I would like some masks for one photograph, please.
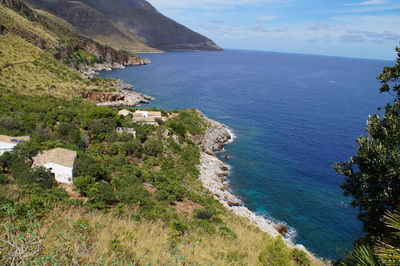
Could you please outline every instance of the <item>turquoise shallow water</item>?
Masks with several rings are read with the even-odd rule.
[[[342,176],[336,175],[332,167],[333,162],[345,160],[354,153],[356,147],[355,138],[364,133],[365,121],[369,114],[373,113],[389,99],[378,92],[379,83],[374,78],[386,64],[390,66],[393,62],[291,54],[231,50],[221,53],[183,53],[149,54],[144,55],[153,61],[152,65],[100,73],[106,77],[119,78],[134,85],[137,91],[156,97],[149,106],[168,109],[198,108],[210,117],[230,126],[238,138],[225,149],[231,157],[224,160],[233,167],[230,179],[232,190],[241,197],[249,208],[257,213],[287,224],[294,230],[294,240],[322,257],[333,259],[338,258],[351,249],[353,241],[362,234],[361,226],[356,217],[357,211],[348,206],[350,199],[343,196],[339,186],[343,180]]]

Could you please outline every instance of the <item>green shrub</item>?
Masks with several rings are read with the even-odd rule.
[[[26,164],[19,162],[11,166],[11,172],[13,176],[17,183],[23,185],[27,185],[36,184],[43,188],[51,188],[54,186],[55,182],[54,174],[47,169],[43,167],[36,168],[30,169]]]
[[[144,188],[141,182],[139,182],[137,178],[133,176],[127,176],[123,177],[118,177],[113,179],[112,182],[115,188],[115,198],[119,201],[128,204],[132,204],[139,203],[144,206],[150,205],[149,194]]]
[[[161,140],[155,139],[150,139],[146,141],[144,145],[144,152],[148,155],[152,156],[156,156],[161,153],[163,152],[163,144]]]
[[[196,219],[200,219],[204,220],[211,221],[215,214],[212,210],[205,208],[201,208],[203,209],[197,209],[194,216]]]
[[[135,139],[136,140],[134,140],[127,142],[124,143],[124,148],[126,155],[131,156],[137,155],[141,152],[142,146],[140,141]]]
[[[96,119],[91,121],[89,125],[90,130],[93,135],[100,135],[101,133],[105,133],[105,134],[114,132],[116,128],[116,123],[114,120],[106,118],[101,118],[103,119]]]
[[[73,181],[73,184],[76,190],[77,190],[82,194],[86,196],[91,186],[95,183],[96,179],[94,177],[88,176],[78,176],[80,177],[75,177]]]
[[[0,172],[0,185],[3,185],[8,183],[8,179],[2,174]]]
[[[89,228],[89,221],[85,218],[80,218],[74,222],[73,227],[76,232],[82,233],[86,232]]]
[[[90,202],[91,205],[97,208],[103,208],[108,204],[114,199],[114,192],[113,188],[110,183],[109,183],[105,181],[100,181],[96,183],[91,185],[89,189],[87,194],[89,198]]]
[[[170,226],[171,229],[173,234],[176,235],[182,236],[183,235],[188,231],[188,226],[182,222],[176,220],[172,222]]]
[[[95,157],[91,154],[84,153],[80,153],[78,157],[75,162],[74,175],[77,176],[90,176],[96,178],[96,180],[102,180],[106,179],[107,175],[107,170],[104,165],[102,161]]]
[[[225,237],[232,239],[237,239],[237,234],[225,225],[223,225],[219,227],[219,234]]]
[[[311,265],[311,262],[309,258],[305,252],[297,249],[293,249],[292,252],[292,257],[295,262],[299,265],[303,266],[307,266]]]
[[[287,248],[286,245],[282,239],[282,237],[278,238],[268,242],[266,248],[260,253],[259,258],[259,262],[263,265],[273,265],[280,266],[291,265],[291,257]]]
[[[45,188],[51,188],[54,186],[55,182],[55,178],[53,173],[52,173],[47,169],[43,167],[39,167],[39,168],[30,169],[28,178],[33,182],[39,185],[40,187]]]

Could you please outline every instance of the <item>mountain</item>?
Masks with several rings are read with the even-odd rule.
[[[106,0],[26,0],[26,2],[34,8],[45,10],[64,19],[74,26],[77,31],[102,43],[118,49],[125,49],[134,52],[146,52],[182,50],[220,51],[221,49],[211,40],[193,31],[158,12],[151,4],[144,0],[116,0],[112,1]]]
[[[100,44],[74,31],[73,26],[64,20],[43,11],[38,12],[31,9],[19,0],[0,0],[0,95],[19,93],[27,95],[38,95],[49,94],[53,96],[70,98],[76,96],[81,92],[94,90],[101,91],[107,91],[112,90],[106,81],[92,82],[82,77],[78,71],[83,67],[98,64],[103,64],[117,66],[147,64],[146,60],[125,51],[118,51]]]

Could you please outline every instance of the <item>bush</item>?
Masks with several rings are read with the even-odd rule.
[[[73,227],[75,232],[83,233],[86,232],[89,228],[89,221],[87,219],[83,218],[80,218],[74,222]]]
[[[57,130],[58,133],[61,139],[63,139],[71,143],[77,144],[81,141],[79,129],[75,127],[75,125],[69,123],[63,122],[61,122]]]
[[[130,156],[137,155],[139,154],[142,148],[141,142],[138,140],[131,140],[133,141],[126,142],[124,145],[125,151],[127,153],[125,154]]]
[[[22,163],[18,163],[11,166],[11,171],[13,176],[17,183],[24,185],[37,184],[41,187],[48,189],[54,187],[55,181],[54,174],[47,169],[43,167],[36,168],[30,169],[26,164]]]
[[[8,183],[8,181],[6,177],[2,174],[0,172],[0,185],[3,185]]]
[[[261,253],[259,256],[259,262],[263,265],[291,265],[291,257],[285,244],[281,236],[276,239],[268,242],[266,247]]]
[[[205,208],[201,209],[197,209],[194,216],[196,219],[200,219],[210,221],[215,215],[213,211],[209,209]]]
[[[170,227],[172,231],[173,234],[176,235],[181,236],[185,234],[188,230],[188,226],[185,224],[179,221],[176,220],[172,222]]]
[[[80,154],[76,160],[75,165],[74,171],[74,175],[79,176],[90,176],[96,178],[96,180],[102,180],[106,179],[107,173],[106,168],[105,170],[104,165],[99,159],[95,158],[90,155],[85,153],[86,154]]]
[[[94,207],[99,208],[103,208],[108,204],[114,199],[114,192],[113,188],[110,183],[109,183],[105,181],[101,181],[91,185],[89,189],[87,194],[90,200],[90,204]]]
[[[145,206],[150,204],[149,200],[150,201],[148,193],[144,188],[141,182],[140,182],[133,176],[128,176],[124,177],[118,177],[113,179],[112,183],[115,187],[115,198],[119,201],[128,204],[132,204],[139,203]]]
[[[0,120],[0,127],[9,130],[18,130],[22,129],[22,123],[19,121],[11,117],[1,117]]]
[[[74,186],[76,190],[77,190],[82,194],[86,196],[91,186],[95,183],[96,179],[94,177],[88,176],[82,176],[74,178],[73,183]]]
[[[310,259],[308,257],[306,253],[302,251],[297,249],[293,249],[292,253],[292,257],[295,262],[299,265],[303,266],[307,266],[311,265]]]
[[[161,153],[163,152],[163,142],[157,139],[150,139],[146,141],[144,145],[144,152],[148,155],[152,156],[156,156]]]
[[[30,170],[29,173],[30,173],[29,178],[31,181],[39,185],[40,187],[49,189],[53,187],[55,183],[55,179],[54,174],[50,172],[51,171],[43,167],[38,167],[40,168],[35,168]]]
[[[116,123],[114,120],[105,118],[101,118],[103,119],[96,119],[91,121],[89,125],[90,130],[93,135],[98,135],[102,133],[111,133],[115,131],[116,127]]]

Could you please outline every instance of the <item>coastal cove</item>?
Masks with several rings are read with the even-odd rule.
[[[332,162],[344,160],[355,150],[355,138],[364,133],[365,121],[369,114],[376,112],[376,107],[383,105],[388,98],[378,93],[379,84],[374,78],[381,68],[392,62],[329,57],[229,50],[223,53],[171,53],[142,55],[153,61],[152,65],[102,72],[101,76],[121,79],[125,82],[133,84],[136,92],[147,94],[155,98],[147,107],[170,109],[198,108],[208,116],[229,126],[238,138],[231,144],[225,147],[228,158],[222,152],[219,157],[231,167],[229,181],[232,191],[241,197],[246,207],[258,214],[279,222],[284,222],[293,230],[292,235],[295,242],[303,245],[319,256],[331,259],[338,258],[351,249],[353,241],[362,234],[360,225],[356,218],[356,211],[349,206],[350,199],[343,196],[339,186],[343,179],[331,169]]]

